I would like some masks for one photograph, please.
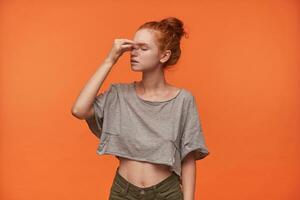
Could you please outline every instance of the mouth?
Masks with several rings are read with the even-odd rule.
[[[131,59],[131,63],[140,63],[138,61],[132,60]]]

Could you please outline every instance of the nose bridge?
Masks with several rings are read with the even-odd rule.
[[[137,53],[138,49],[134,48],[131,50],[131,55],[137,56],[138,55],[138,51]]]
[[[134,43],[136,44],[133,44],[132,48],[134,49],[131,49],[137,51],[140,50],[141,46],[139,43]]]

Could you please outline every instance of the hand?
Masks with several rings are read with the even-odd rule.
[[[132,50],[133,46],[135,43],[134,41],[127,39],[115,39],[113,43],[113,45],[109,53],[107,58],[113,62],[114,63],[118,60],[121,55],[126,51],[128,51]]]

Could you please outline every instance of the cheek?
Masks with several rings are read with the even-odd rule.
[[[144,65],[144,66],[148,67],[152,67],[157,65],[159,61],[159,60],[156,55],[151,54],[153,55],[148,55],[144,57],[142,61]]]
[[[159,60],[159,56],[158,56],[157,52],[150,51],[146,51],[142,53],[141,56],[142,60],[146,62],[155,62],[155,63]]]

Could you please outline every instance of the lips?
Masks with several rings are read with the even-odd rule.
[[[137,63],[139,62],[133,59],[131,59],[131,62],[133,63]]]

